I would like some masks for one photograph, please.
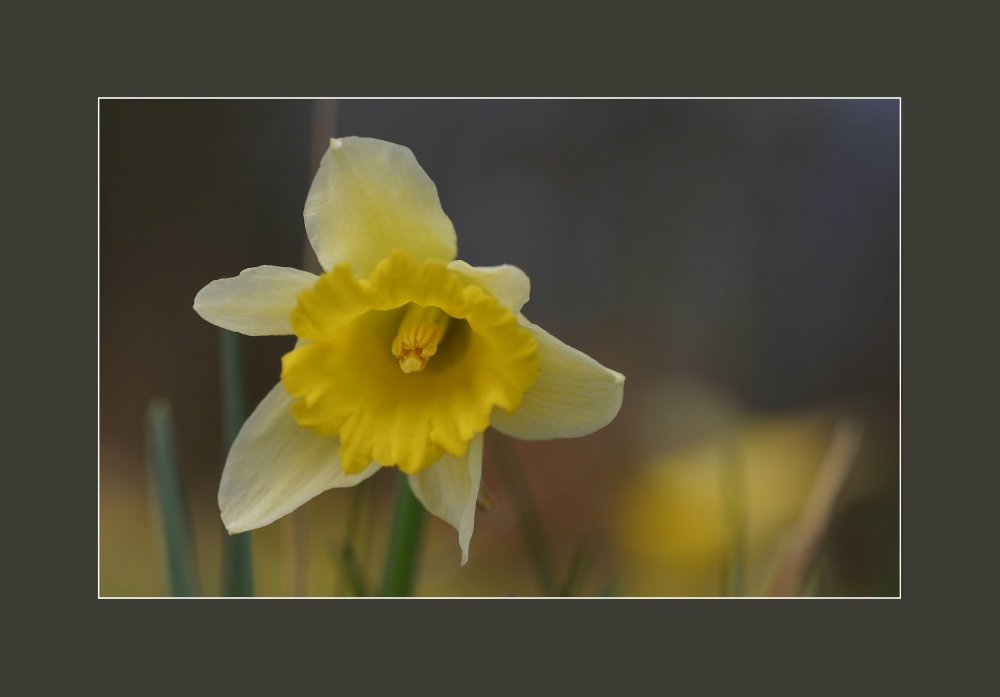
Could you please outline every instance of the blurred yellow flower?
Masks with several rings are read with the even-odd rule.
[[[281,379],[250,416],[230,450],[220,484],[219,503],[223,521],[231,534],[267,525],[329,488],[353,486],[386,466],[397,466],[409,476],[412,490],[425,508],[458,529],[463,565],[467,560],[482,469],[482,432],[491,425],[509,436],[535,440],[586,435],[606,425],[617,415],[622,402],[624,377],[531,324],[519,311],[529,298],[529,279],[514,266],[474,267],[456,259],[456,236],[451,222],[441,208],[436,188],[406,147],[372,139],[351,137],[331,141],[306,200],[304,215],[308,237],[325,272],[319,276],[298,269],[264,266],[244,270],[238,277],[213,281],[197,294],[193,309],[210,323],[248,335],[294,334],[300,341],[282,360]]]
[[[680,596],[725,594],[727,572],[738,534],[745,544],[747,593],[760,594],[784,537],[801,513],[830,439],[832,420],[822,413],[754,419],[652,460],[624,488],[616,524],[616,536],[626,569],[626,592],[638,595]],[[739,520],[734,519],[734,506],[738,507]]]

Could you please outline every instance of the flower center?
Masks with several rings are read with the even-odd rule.
[[[434,355],[447,330],[452,319],[447,313],[436,307],[418,305],[410,302],[391,345],[392,354],[398,359],[400,368],[406,374],[424,370],[430,357]]]
[[[340,465],[346,474],[360,474],[373,460],[384,466],[397,466],[406,474],[417,474],[447,453],[457,459],[465,454],[475,435],[487,429],[496,408],[512,414],[539,373],[539,347],[531,333],[496,296],[439,260],[416,262],[407,253],[395,252],[381,261],[368,278],[355,277],[348,263],[339,264],[318,278],[313,287],[300,292],[290,320],[300,342],[282,358],[281,380],[288,394],[295,398],[289,409],[297,423],[321,435],[339,437]]]

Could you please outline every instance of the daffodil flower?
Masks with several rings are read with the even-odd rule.
[[[515,266],[475,267],[456,259],[455,229],[441,207],[435,186],[406,147],[373,139],[350,137],[332,141],[307,196],[304,213],[307,236],[325,272],[320,276],[298,269],[262,265],[208,284],[196,296],[193,309],[212,324],[248,335],[296,335],[296,347],[282,358],[281,380],[252,412],[231,447],[221,479],[219,501],[222,519],[230,534],[261,527],[285,515],[327,489],[356,485],[383,467],[396,466],[408,475],[411,489],[425,509],[457,528],[463,564],[467,561],[482,470],[483,433],[489,425],[510,436],[532,440],[584,436],[606,425],[616,416],[622,404],[624,377],[530,323],[519,311],[529,298],[529,278]]]

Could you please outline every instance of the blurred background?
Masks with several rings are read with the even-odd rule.
[[[899,594],[899,101],[879,100],[101,100],[100,105],[100,463],[99,593],[103,596],[169,595],[163,535],[150,483],[146,436],[149,403],[164,398],[171,407],[197,556],[200,593],[219,595],[222,528],[215,499],[225,454],[220,398],[220,331],[192,311],[193,297],[205,284],[261,264],[300,267],[313,263],[305,239],[301,208],[329,136],[362,135],[409,146],[433,181],[458,234],[459,258],[475,265],[516,264],[530,275],[533,291],[524,312],[535,323],[627,377],[622,412],[607,428],[581,439],[523,442],[487,434],[483,495],[467,566],[462,567],[455,529],[428,516],[415,594],[430,596],[544,596],[546,573],[566,592],[588,596],[894,596]],[[350,526],[360,578],[375,585],[384,562],[394,470],[383,470],[363,487],[325,492],[295,513],[251,534],[256,595],[349,595],[358,591],[346,572],[344,549]],[[281,355],[293,348],[292,337],[249,337],[243,341],[247,409],[251,409],[279,379]]]

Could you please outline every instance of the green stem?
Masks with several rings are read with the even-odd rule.
[[[382,589],[382,596],[408,596],[412,589],[416,564],[419,554],[424,510],[422,505],[413,494],[410,488],[407,475],[398,471],[394,499],[394,516]]]
[[[593,560],[595,552],[595,545],[589,540],[584,540],[579,545],[573,559],[570,571],[560,593],[561,596],[569,597],[579,594],[582,587],[585,576]]]
[[[350,590],[355,596],[363,597],[368,595],[368,584],[366,583],[358,550],[359,528],[363,510],[366,506],[371,483],[371,479],[366,479],[353,488],[352,501],[348,516],[348,524],[346,538],[340,553],[342,568],[341,581],[337,595],[344,595],[343,585],[348,585]]]
[[[173,425],[170,403],[162,398],[151,401],[148,410],[148,439],[153,488],[156,494],[163,530],[171,592],[174,597],[198,596],[198,577],[193,532],[191,528],[187,503],[182,484],[178,451]]]
[[[244,382],[242,372],[242,346],[240,336],[232,331],[220,330],[222,378],[223,440],[225,452],[229,450],[246,418]],[[222,595],[236,597],[253,597],[252,547],[250,532],[228,535],[223,532],[222,548],[223,568]]]
[[[512,495],[533,567],[545,594],[549,596],[561,595],[557,584],[552,551],[547,538],[539,511],[514,449],[504,436],[496,432],[490,432],[491,440],[498,456],[497,461],[499,471]]]

